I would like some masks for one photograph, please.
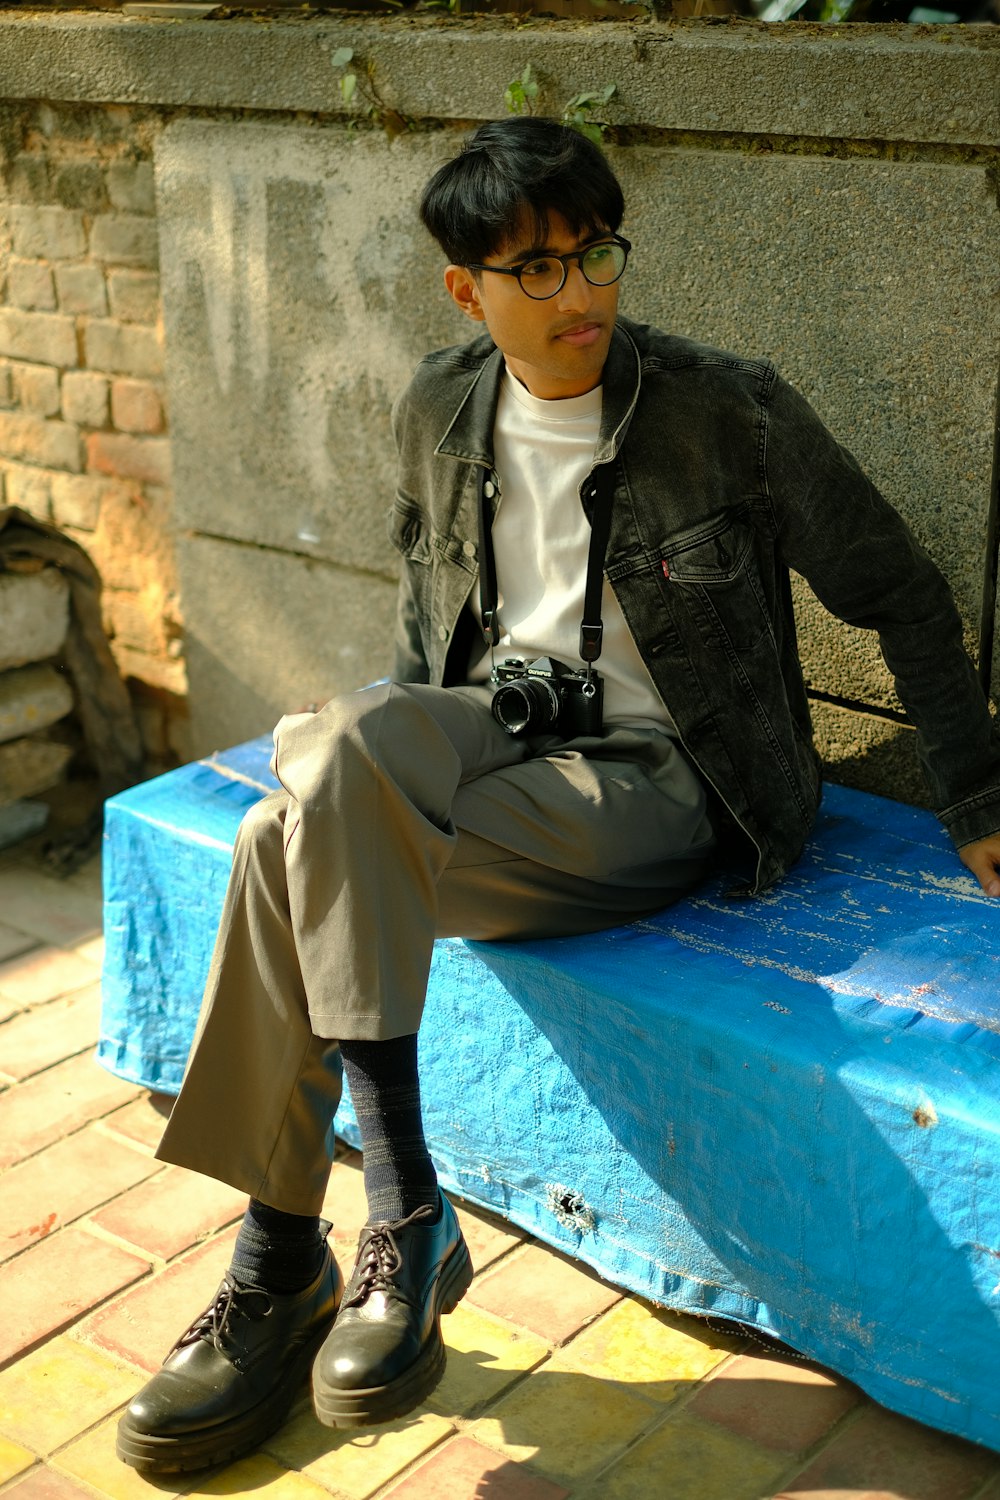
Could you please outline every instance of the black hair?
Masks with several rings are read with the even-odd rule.
[[[540,246],[547,238],[549,215],[556,212],[566,220],[573,233],[618,229],[625,211],[622,190],[600,148],[574,129],[548,118],[515,117],[483,124],[468,138],[459,154],[439,169],[426,185],[420,205],[420,219],[441,246],[450,262],[462,265],[479,262],[499,251],[519,228],[528,225]]]

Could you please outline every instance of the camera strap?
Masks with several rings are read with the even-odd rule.
[[[583,614],[580,631],[579,654],[588,667],[599,658],[602,649],[603,627],[601,616],[604,560],[610,535],[614,482],[614,463],[602,465],[593,470],[587,482],[586,498],[592,501],[591,524]],[[499,643],[501,632],[498,617],[498,589],[495,554],[492,539],[492,501],[496,493],[496,481],[490,469],[481,466],[479,470],[478,501],[479,546],[482,630],[486,641],[492,649]]]

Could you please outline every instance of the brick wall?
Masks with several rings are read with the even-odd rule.
[[[156,122],[142,111],[24,104],[0,113],[6,225],[0,220],[0,494],[5,502],[56,524],[84,546],[103,574],[105,626],[138,712],[152,769],[183,756],[186,685],[170,523],[172,502],[162,346],[152,154]]]

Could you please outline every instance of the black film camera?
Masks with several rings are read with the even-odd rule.
[[[495,689],[492,701],[492,715],[509,735],[555,733],[564,738],[599,734],[602,728],[603,682],[597,671],[575,670],[554,659],[540,658],[528,663],[518,658],[510,658],[494,667],[492,677]]]

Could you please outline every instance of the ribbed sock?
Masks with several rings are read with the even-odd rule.
[[[365,1185],[370,1222],[399,1221],[424,1204],[438,1205],[437,1177],[428,1152],[422,1127],[417,1056],[417,1035],[413,1034],[382,1042],[341,1042],[344,1067],[361,1134]]]
[[[279,1294],[288,1294],[302,1290],[316,1278],[322,1268],[325,1252],[325,1234],[330,1226],[321,1226],[318,1216],[305,1216],[286,1213],[251,1198],[235,1244],[230,1272],[235,1280]]]

